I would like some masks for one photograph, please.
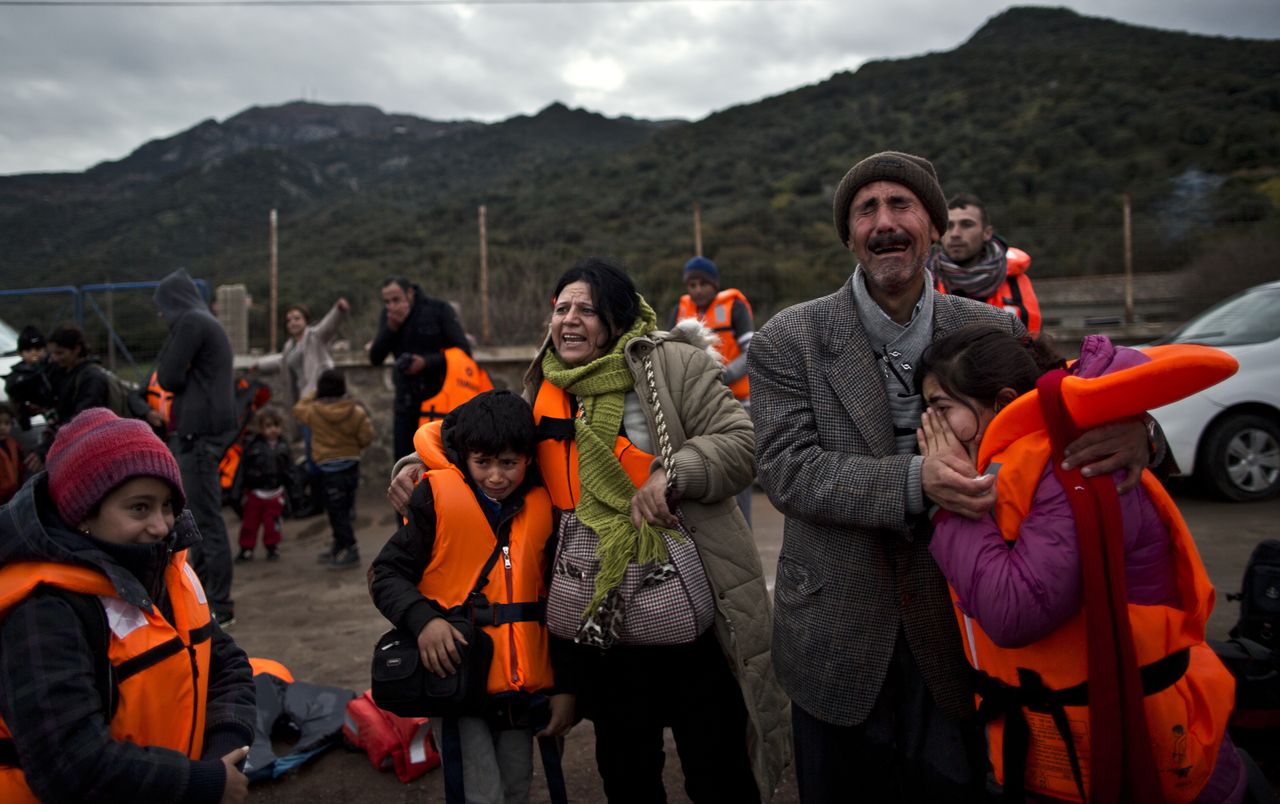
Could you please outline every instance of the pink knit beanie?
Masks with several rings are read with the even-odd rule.
[[[46,457],[49,493],[63,521],[72,527],[77,527],[97,504],[116,488],[132,478],[146,476],[159,478],[169,483],[175,492],[174,507],[175,513],[181,510],[185,503],[180,471],[175,459],[165,445],[142,420],[122,419],[107,408],[91,408],[80,413],[59,429]]]

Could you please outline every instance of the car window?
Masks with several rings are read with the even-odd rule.
[[[1280,337],[1280,288],[1271,287],[1251,290],[1227,300],[1194,318],[1170,337],[1168,343],[1193,343],[1215,346],[1244,345],[1269,341]]]

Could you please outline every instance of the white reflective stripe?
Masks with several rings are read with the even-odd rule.
[[[430,733],[430,728],[429,723],[424,723],[419,726],[409,744],[409,755],[411,764],[419,764],[423,763],[427,760],[426,741]]]
[[[976,648],[972,620],[968,615],[964,615],[965,630],[969,645],[971,662],[975,670],[980,670]]]
[[[141,609],[118,598],[101,596],[109,627],[116,638],[123,639],[136,630],[147,625],[146,616]]]
[[[207,598],[204,589],[192,567],[188,564],[184,562],[182,567],[197,596],[199,603],[203,605],[207,603]]]

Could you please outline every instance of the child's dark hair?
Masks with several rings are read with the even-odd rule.
[[[536,447],[536,431],[531,408],[519,395],[507,390],[494,390],[482,393],[457,408],[446,417],[443,427],[443,434],[449,448],[463,461],[472,453],[495,455],[508,450],[527,456],[534,456]]]
[[[925,351],[916,375],[918,393],[925,377],[932,374],[941,388],[953,397],[968,397],[981,404],[994,407],[999,393],[1003,388],[1012,388],[1020,395],[1035,388],[1037,380],[1046,372],[1066,365],[1045,337],[1016,336],[990,325],[970,325],[935,341]]]
[[[331,368],[322,372],[319,376],[317,382],[316,398],[339,398],[346,394],[346,385],[344,375],[341,369]]]
[[[15,408],[8,401],[0,401],[0,418],[8,418],[11,422],[16,420],[17,416]]]
[[[271,424],[282,427],[284,422],[282,414],[279,409],[274,406],[269,405],[263,407],[256,412],[255,417],[255,422],[258,432],[262,432],[262,430],[266,425]]]

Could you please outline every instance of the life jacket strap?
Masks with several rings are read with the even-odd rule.
[[[162,643],[115,666],[117,684],[122,683],[129,678],[185,650],[186,646],[179,637],[174,637]]]
[[[538,423],[536,429],[536,440],[541,441],[546,440],[571,441],[576,438],[572,419],[543,416]]]
[[[1024,801],[1026,764],[1030,743],[1030,734],[1023,709],[1050,715],[1065,747],[1081,800],[1087,801],[1082,772],[1066,714],[1065,708],[1088,706],[1088,681],[1058,691],[1047,687],[1037,671],[1018,667],[1019,685],[1010,685],[979,670],[973,672],[974,689],[982,699],[978,711],[979,723],[985,724],[1004,717],[1004,731],[1002,757],[1004,768],[1004,800],[1009,801]],[[1185,675],[1189,667],[1190,649],[1185,648],[1140,668],[1143,696],[1151,696],[1173,686]]]
[[[544,618],[546,606],[545,599],[534,602],[518,603],[498,603],[478,602],[472,606],[472,620],[478,626],[494,626],[517,622],[538,622]]]

